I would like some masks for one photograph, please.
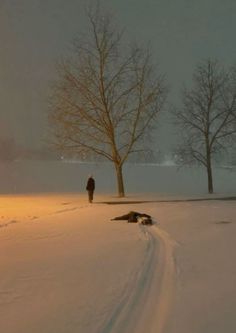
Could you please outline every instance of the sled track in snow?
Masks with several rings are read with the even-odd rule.
[[[168,234],[157,226],[147,227],[140,225],[141,230],[147,239],[147,245],[143,261],[140,266],[140,269],[131,276],[128,284],[122,294],[116,306],[103,328],[99,330],[99,333],[141,333],[145,332],[152,333],[164,333],[165,326],[167,322],[175,286],[175,264],[173,254],[173,248],[175,244],[170,238]]]

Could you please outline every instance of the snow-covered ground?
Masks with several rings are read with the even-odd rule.
[[[0,332],[11,333],[236,333],[235,311],[236,307],[236,267],[235,262],[236,240],[236,205],[234,200],[219,200],[184,202],[158,202],[163,196],[150,194],[131,196],[121,201],[158,200],[155,202],[118,204],[114,205],[103,203],[109,201],[117,201],[117,198],[96,193],[94,204],[88,204],[86,196],[79,194],[56,194],[12,195],[0,195]],[[123,221],[109,221],[113,217],[127,213],[130,209],[151,214],[156,224],[150,227]]]

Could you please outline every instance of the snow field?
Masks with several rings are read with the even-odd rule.
[[[0,261],[1,265],[0,284],[0,330],[7,333],[129,333],[203,333],[234,333],[236,329],[235,315],[234,311],[236,304],[236,271],[234,256],[236,248],[235,235],[236,201],[157,202],[133,204],[109,205],[102,203],[109,199],[118,200],[109,196],[96,195],[94,204],[88,204],[86,195],[56,194],[0,196]],[[126,213],[131,210],[149,213],[154,218],[155,224],[151,227],[123,221],[110,221],[111,218]],[[137,200],[137,196],[123,199],[123,201]]]

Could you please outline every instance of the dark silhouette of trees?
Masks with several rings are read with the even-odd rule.
[[[145,143],[150,142],[150,134],[156,122],[156,117],[162,109],[166,99],[167,91],[163,77],[156,74],[154,67],[152,66],[149,52],[138,46],[128,46],[123,34],[116,29],[113,24],[113,18],[109,15],[103,15],[100,9],[96,8],[88,11],[89,31],[85,38],[74,43],[72,56],[60,62],[58,69],[59,77],[53,88],[50,104],[49,118],[55,140],[54,141],[57,147],[65,151],[75,152],[81,156],[89,156],[89,154],[98,154],[113,163],[116,171],[119,197],[125,196],[122,168],[130,154],[141,152],[145,147]]]
[[[0,161],[6,161],[11,162],[15,160],[19,155],[19,148],[16,143],[14,139],[9,137],[7,138],[0,138]]]
[[[192,88],[184,89],[182,99],[182,107],[174,111],[177,123],[180,127],[180,133],[182,140],[178,149],[178,153],[181,158],[183,163],[189,164],[195,162],[199,163],[206,168],[208,181],[208,192],[213,194],[213,185],[212,164],[213,158],[223,150],[227,150],[231,145],[235,139],[236,131],[236,85],[235,74],[233,70],[226,70],[221,66],[219,62],[209,59],[199,64],[196,68],[193,75],[193,83]]]

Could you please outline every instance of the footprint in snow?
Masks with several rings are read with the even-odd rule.
[[[6,227],[11,224],[18,223],[18,221],[14,220],[13,220],[9,221],[10,222],[0,224],[0,228],[5,227]]]

